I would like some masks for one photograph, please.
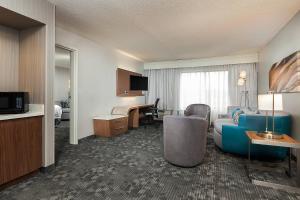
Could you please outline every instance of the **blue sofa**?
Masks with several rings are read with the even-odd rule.
[[[215,143],[225,152],[227,152],[242,155],[248,155],[248,138],[245,133],[248,130],[256,131],[261,132],[265,131],[266,125],[266,118],[265,114],[241,114],[239,118],[239,124],[234,124],[233,120],[229,117],[226,119],[217,119],[214,123],[215,128],[214,131],[214,135]],[[258,145],[251,145],[251,156],[257,158],[280,159],[284,159],[287,154],[287,149],[280,147],[274,147]],[[275,113],[275,132],[282,134],[290,135],[291,129],[291,115],[281,112]],[[272,116],[268,116],[268,124],[270,131],[272,128]]]

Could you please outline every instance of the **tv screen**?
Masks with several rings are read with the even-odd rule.
[[[136,76],[131,75],[130,78],[130,90],[142,90],[147,91],[148,89],[148,77]]]

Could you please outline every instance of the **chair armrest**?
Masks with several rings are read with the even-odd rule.
[[[149,108],[150,112],[162,112],[162,113],[166,111],[158,108],[151,107]]]

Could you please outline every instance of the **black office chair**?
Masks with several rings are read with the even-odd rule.
[[[143,112],[144,117],[144,121],[143,124],[145,125],[149,124],[153,124],[155,121],[155,120],[159,118],[159,111],[162,111],[158,109],[158,105],[160,98],[157,98],[154,103],[153,107],[149,107],[148,109]]]

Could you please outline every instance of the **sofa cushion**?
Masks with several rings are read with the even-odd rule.
[[[225,119],[219,119],[215,120],[214,125],[215,130],[219,133],[222,134],[222,126],[225,125],[229,125],[236,126],[238,125],[234,124],[233,119],[223,118]]]

